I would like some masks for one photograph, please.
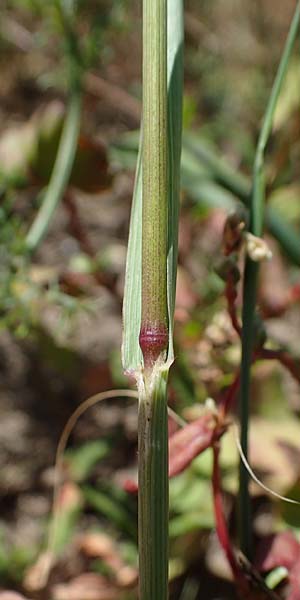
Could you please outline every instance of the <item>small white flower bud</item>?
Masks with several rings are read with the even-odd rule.
[[[265,240],[252,234],[248,232],[245,234],[246,246],[246,251],[248,255],[252,260],[256,262],[260,262],[264,260],[270,260],[272,257],[272,253]]]

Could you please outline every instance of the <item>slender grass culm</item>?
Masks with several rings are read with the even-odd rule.
[[[143,0],[143,120],[129,235],[123,314],[124,328],[122,352],[124,369],[136,378],[139,396],[138,442],[139,462],[139,596],[141,600],[166,600],[168,596],[168,439],[167,416],[167,388],[168,372],[173,359],[173,324],[177,255],[180,155],[181,151],[183,17],[182,0]]]
[[[144,362],[143,380],[140,386],[138,430],[138,451],[139,461],[138,476],[139,484],[138,521],[139,543],[139,578],[140,598],[150,600],[150,598],[166,598],[168,585],[168,446],[166,378],[161,368],[165,361],[168,345],[167,272],[167,188],[168,184],[167,145],[167,0],[143,0],[143,101],[142,192],[143,204],[142,227],[142,313],[139,340]]]
[[[253,184],[250,211],[250,232],[259,238],[263,232],[265,206],[265,181],[264,156],[267,143],[271,133],[274,115],[278,99],[287,70],[288,65],[297,37],[300,20],[300,3],[298,0],[286,42],[265,113],[256,149],[253,172]],[[250,386],[250,372],[255,340],[255,319],[256,297],[259,263],[248,257],[246,261],[243,294],[243,312],[241,378],[240,404],[239,408],[241,425],[241,447],[243,453],[247,459]],[[250,499],[248,486],[249,482],[249,473],[241,460],[240,467],[239,510],[239,529],[240,545],[242,550],[248,558],[251,558],[252,550],[251,520]]]
[[[60,139],[58,151],[48,186],[40,208],[28,232],[26,239],[26,245],[30,255],[35,252],[46,234],[50,225],[56,209],[63,197],[67,187],[73,166],[77,145],[81,121],[82,95],[82,61],[78,41],[74,30],[75,10],[70,4],[68,11],[61,0],[55,0],[54,5],[58,22],[59,22],[64,40],[69,83],[69,101],[64,124]]]

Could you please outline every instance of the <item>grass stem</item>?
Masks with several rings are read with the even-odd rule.
[[[143,210],[142,243],[142,313],[140,337],[140,343],[146,367],[153,364],[160,354],[167,349],[168,343],[167,279],[167,224],[168,214],[167,133],[167,0],[144,0],[143,5],[143,155],[142,159],[143,173]]]
[[[151,386],[151,390],[145,388],[145,394],[141,394],[139,402],[139,418],[138,422],[139,440],[139,521],[138,525],[139,535],[139,576],[140,596],[141,600],[166,600],[168,595],[168,460],[167,409],[166,395],[167,389],[167,378],[158,373],[156,379]]]
[[[265,114],[257,146],[254,164],[253,177],[253,187],[250,211],[250,232],[260,238],[263,232],[265,192],[264,154],[272,128],[273,119],[275,110],[299,27],[300,13],[300,4],[298,1],[272,90]],[[241,384],[239,408],[241,427],[241,446],[246,459],[248,455],[248,442],[251,366],[254,344],[254,325],[259,265],[248,257],[246,261],[244,277],[242,322],[243,320],[242,336]],[[251,559],[252,549],[251,512],[249,489],[249,474],[241,461],[240,467],[239,502],[239,533],[241,549],[247,557]]]
[[[141,323],[139,341],[144,361],[143,381],[139,386],[139,421],[138,425],[139,467],[139,583],[141,600],[166,600],[168,596],[168,437],[167,414],[167,370],[162,373],[162,367],[167,355],[169,340],[169,321],[167,297],[168,200],[168,139],[167,50],[167,0],[143,0],[143,78],[142,207],[142,254]]]

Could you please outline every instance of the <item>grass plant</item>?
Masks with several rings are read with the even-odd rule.
[[[57,453],[57,466],[61,466],[62,456],[68,437],[79,416],[89,407],[116,394],[139,399],[138,430],[138,506],[139,600],[167,600],[169,596],[168,572],[169,568],[169,477],[180,474],[200,453],[210,447],[213,452],[212,485],[214,500],[216,531],[231,568],[235,582],[248,592],[251,587],[237,560],[228,529],[223,505],[220,461],[221,439],[229,427],[228,412],[232,410],[240,386],[239,410],[241,429],[241,449],[244,459],[239,468],[239,544],[244,554],[251,559],[252,551],[251,505],[249,491],[249,470],[245,468],[248,452],[251,368],[253,362],[260,359],[277,359],[299,381],[298,371],[287,351],[264,349],[264,343],[257,344],[256,318],[259,263],[247,254],[243,276],[242,324],[238,310],[238,286],[242,253],[249,233],[260,243],[265,224],[294,263],[300,265],[300,246],[296,234],[265,204],[266,190],[265,153],[272,129],[275,110],[299,29],[300,6],[298,2],[262,124],[256,150],[251,183],[250,179],[236,172],[191,134],[184,135],[184,148],[204,166],[206,181],[219,185],[247,207],[246,216],[237,221],[231,231],[238,236],[223,258],[229,259],[224,277],[227,306],[232,325],[241,340],[242,355],[241,364],[218,406],[208,402],[199,419],[186,425],[168,440],[168,383],[169,371],[174,359],[173,328],[176,283],[181,150],[183,66],[183,0],[143,0],[143,114],[130,226],[123,311],[123,333],[122,356],[124,371],[135,379],[138,391],[118,390],[97,394],[78,407],[66,425]],[[46,234],[56,208],[66,192],[77,146],[81,119],[83,66],[80,48],[73,26],[72,8],[75,4],[56,0],[55,4],[66,43],[70,89],[69,105],[51,178],[41,206],[25,240],[30,255],[36,250]],[[85,486],[86,498],[134,539],[136,531],[131,523],[126,525],[127,513],[108,504],[105,493]],[[186,580],[181,599],[196,597],[199,588],[198,581]],[[51,546],[59,528],[54,518]],[[245,232],[249,209],[249,231]],[[178,456],[177,471],[173,464]]]

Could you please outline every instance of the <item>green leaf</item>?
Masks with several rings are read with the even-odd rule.
[[[180,181],[181,128],[182,116],[182,83],[183,11],[182,0],[168,0],[168,142],[169,164],[168,217],[168,245],[167,288],[168,300],[169,334],[168,361],[172,361],[174,356],[173,345],[173,321],[176,285],[178,221]],[[141,155],[142,140],[140,140],[132,207],[128,248],[123,309],[123,334],[122,357],[124,371],[134,373],[142,366],[142,356],[139,344],[139,337],[141,318],[141,283],[142,249],[142,178]]]
[[[77,481],[82,481],[88,477],[95,465],[105,458],[109,454],[110,448],[108,442],[101,440],[95,440],[86,443],[78,449],[67,452],[67,456],[70,463],[72,477]]]
[[[60,139],[59,146],[51,176],[41,207],[26,237],[26,241],[29,251],[34,252],[45,235],[56,209],[64,194],[68,184],[75,156],[80,125],[81,109],[81,91],[76,88],[71,95],[68,109],[62,132]]]
[[[84,496],[90,505],[107,518],[109,522],[113,524],[122,531],[125,531],[135,538],[136,533],[135,529],[135,525],[132,520],[128,511],[122,506],[121,502],[119,502],[114,498],[110,497],[109,494],[104,492],[98,488],[94,488],[90,486],[83,486],[83,492]]]
[[[265,580],[266,585],[271,589],[274,589],[288,577],[288,570],[284,567],[280,566],[272,570],[267,576]]]

